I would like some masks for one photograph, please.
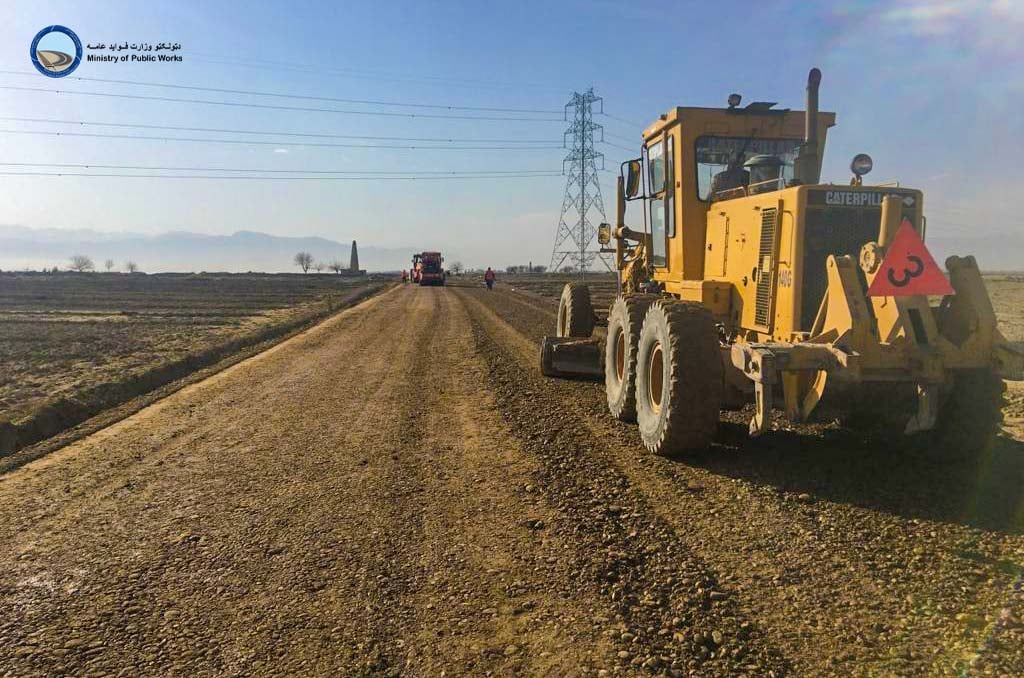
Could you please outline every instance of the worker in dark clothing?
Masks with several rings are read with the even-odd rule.
[[[484,280],[488,290],[492,289],[495,282],[495,273],[489,266],[484,275]]]

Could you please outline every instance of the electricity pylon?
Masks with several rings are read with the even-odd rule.
[[[593,122],[594,104],[599,106],[598,113],[603,113],[603,99],[596,96],[591,88],[584,93],[574,92],[570,101],[565,107],[565,116],[568,121],[572,109],[571,125],[564,134],[563,143],[571,149],[563,161],[563,174],[568,169],[566,187],[549,270],[558,271],[567,261],[582,275],[589,269],[595,258],[600,260],[608,270],[612,270],[611,263],[595,248],[590,245],[594,242],[598,224],[606,220],[598,177],[598,169],[604,170],[604,154],[594,151],[595,131],[599,136],[598,141],[603,141],[603,127]],[[600,215],[600,220],[591,220],[589,215],[593,211]],[[571,134],[571,148],[567,143]]]

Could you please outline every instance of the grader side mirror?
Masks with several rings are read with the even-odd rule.
[[[640,185],[641,169],[641,164],[640,159],[632,160],[627,163],[627,170],[625,192],[626,197],[630,199],[637,197]]]
[[[611,226],[606,223],[601,223],[598,228],[597,237],[599,244],[606,245],[611,241]]]

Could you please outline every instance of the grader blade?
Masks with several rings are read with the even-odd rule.
[[[556,337],[544,337],[541,344],[540,359],[541,372],[546,376],[554,377],[598,380],[603,377],[603,348],[601,340],[590,338]]]

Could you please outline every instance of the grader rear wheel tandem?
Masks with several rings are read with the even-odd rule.
[[[645,317],[638,344],[636,391],[637,420],[642,441],[649,451],[662,456],[667,456],[704,449],[710,445],[717,430],[722,392],[722,367],[717,330],[711,313],[699,304],[660,299],[650,305]]]
[[[939,455],[950,461],[967,461],[982,457],[990,448],[1001,428],[1005,385],[1002,379],[990,369],[961,370],[956,376],[943,402],[938,426],[925,434],[930,447]]]
[[[635,388],[638,342],[644,318],[650,305],[657,298],[652,295],[634,295],[625,297],[620,296],[615,299],[608,314],[607,338],[604,351],[606,395],[611,414],[621,421],[628,422],[636,422],[636,403]]]

